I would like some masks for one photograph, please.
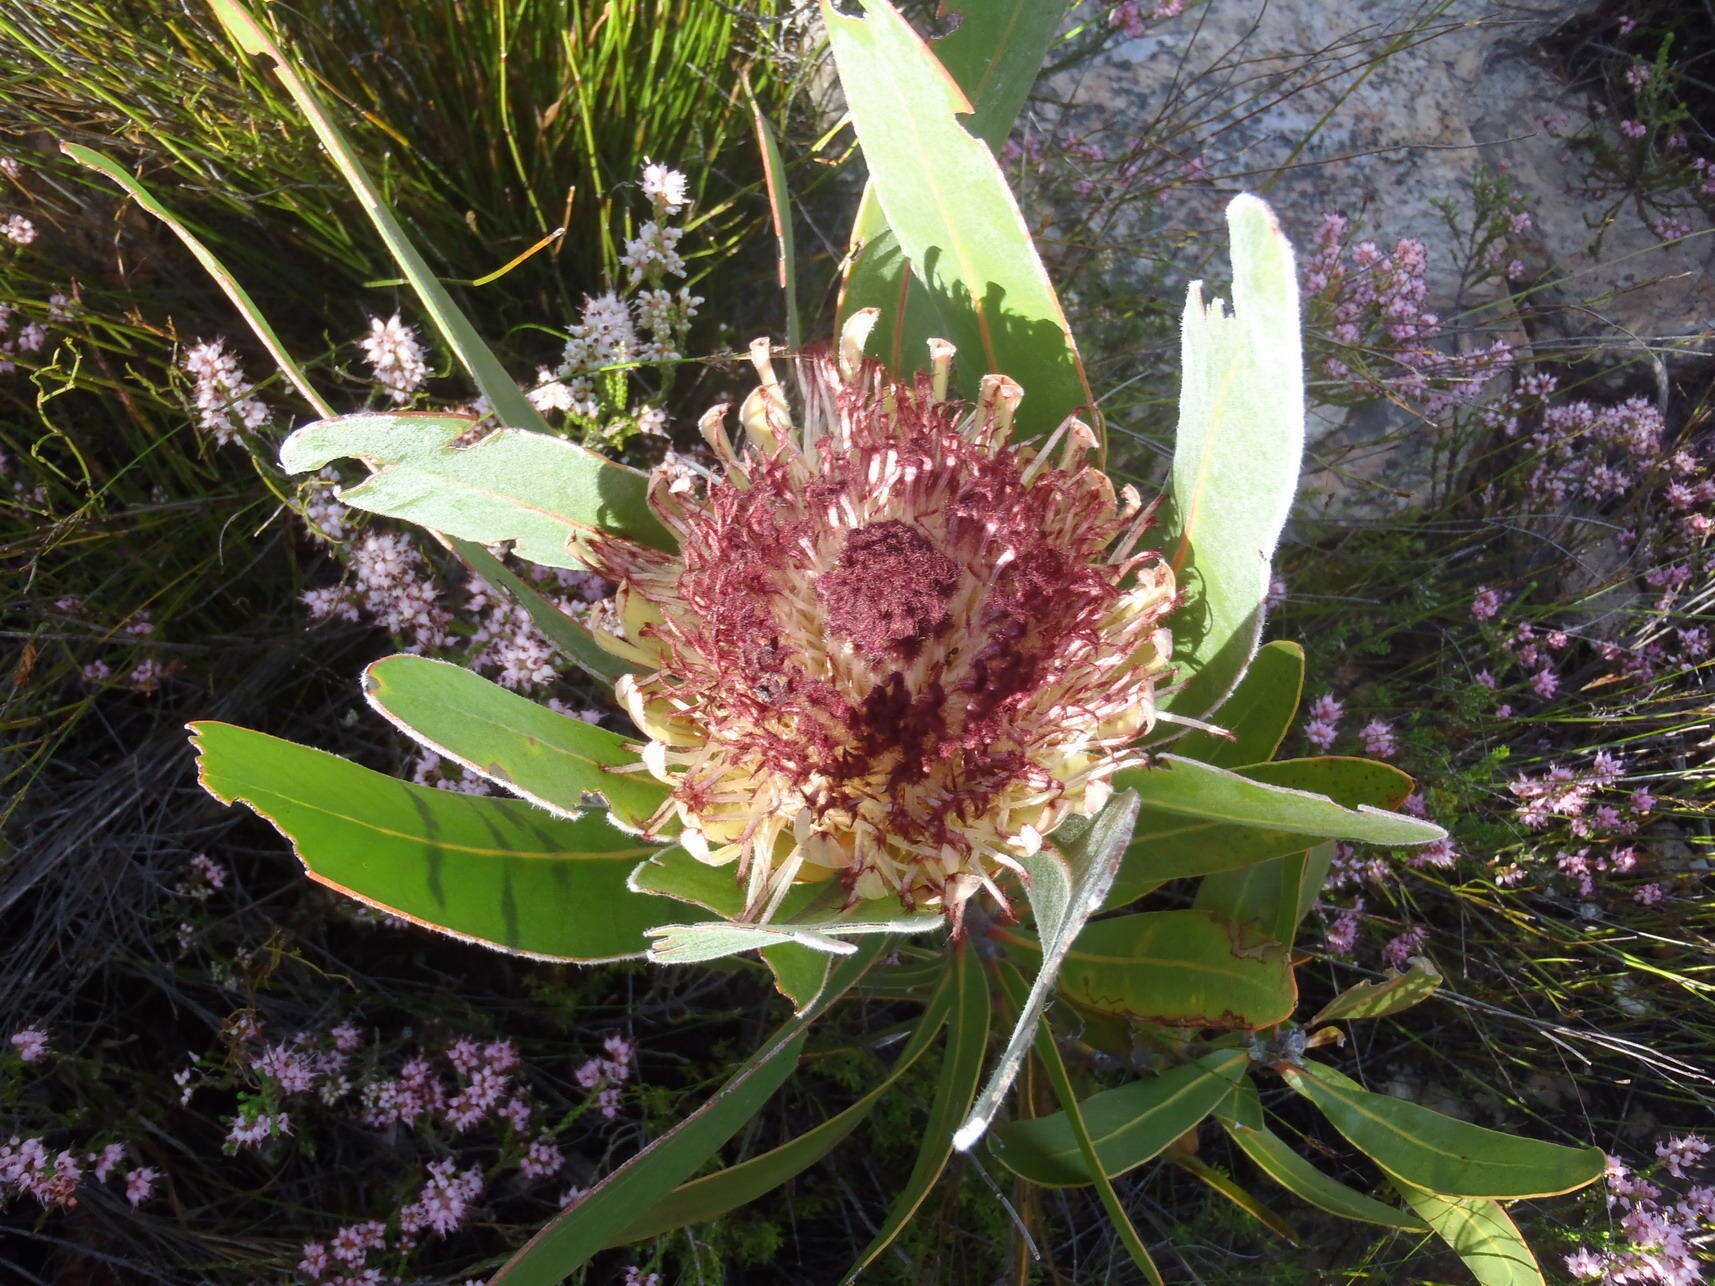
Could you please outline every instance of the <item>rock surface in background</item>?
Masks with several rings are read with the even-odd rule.
[[[1536,47],[1541,39],[1588,5],[1463,0],[1447,6],[1396,0],[1211,0],[1177,18],[1150,24],[1144,36],[1119,42],[1051,87],[1074,121],[1136,121],[1142,129],[1163,117],[1192,122],[1210,178],[1223,188],[1263,185],[1299,245],[1307,244],[1324,210],[1346,212],[1363,235],[1385,246],[1407,235],[1428,247],[1428,308],[1482,336],[1526,341],[1513,303],[1494,286],[1476,297],[1461,292],[1458,247],[1441,208],[1449,202],[1469,223],[1473,185],[1487,169],[1505,168],[1535,220],[1512,247],[1535,283],[1529,339],[1539,344],[1573,338],[1598,343],[1612,360],[1643,356],[1644,344],[1709,351],[1715,328],[1715,237],[1701,220],[1690,239],[1664,246],[1633,203],[1591,193],[1586,160],[1563,141],[1596,119],[1601,107],[1562,85]],[[1325,512],[1350,515],[1387,513],[1419,495],[1429,474],[1418,421],[1394,408],[1366,407],[1350,414],[1331,407],[1312,417],[1311,489]]]

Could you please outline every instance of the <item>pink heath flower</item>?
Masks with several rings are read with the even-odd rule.
[[[106,1145],[100,1153],[92,1153],[90,1156],[93,1172],[97,1182],[105,1182],[109,1174],[126,1157],[127,1147],[122,1141]]]
[[[383,1249],[386,1241],[386,1226],[377,1221],[367,1221],[341,1228],[329,1242],[329,1249],[335,1259],[354,1267],[362,1264],[370,1252]]]
[[[1479,621],[1489,620],[1496,616],[1506,599],[1499,591],[1487,586],[1481,586],[1474,593],[1470,608],[1470,614],[1473,619]]]
[[[1359,732],[1360,741],[1366,753],[1383,758],[1390,758],[1398,752],[1398,740],[1390,723],[1380,719],[1374,719],[1367,723]]]
[[[662,164],[650,161],[644,167],[640,186],[644,194],[658,210],[664,213],[675,213],[687,203],[688,180],[685,174]]]
[[[520,1172],[531,1178],[543,1178],[556,1173],[563,1167],[565,1159],[563,1151],[553,1143],[549,1137],[544,1136],[531,1143],[519,1165]]]
[[[1655,906],[1662,902],[1666,895],[1660,883],[1649,883],[1638,889],[1634,894],[1634,899],[1640,906]]]
[[[1344,713],[1343,703],[1331,694],[1322,694],[1311,702],[1307,711],[1309,718],[1337,725],[1342,720]]]
[[[37,238],[37,230],[32,221],[20,214],[13,213],[0,220],[0,238],[19,246],[28,245]]]
[[[24,1063],[33,1063],[44,1061],[50,1051],[49,1038],[46,1032],[38,1028],[30,1027],[14,1033],[9,1039],[14,1050]]]
[[[1313,747],[1325,751],[1331,747],[1338,735],[1336,726],[1323,720],[1311,720],[1305,724],[1303,729],[1306,739]]]
[[[428,373],[425,350],[415,329],[404,323],[400,315],[396,313],[386,319],[370,317],[370,333],[359,341],[372,372],[374,381],[395,404],[407,402],[427,379]]]
[[[1413,850],[1407,860],[1409,864],[1415,867],[1430,867],[1445,868],[1453,866],[1457,859],[1457,850],[1450,839],[1441,839],[1419,847]]]
[[[137,1207],[152,1197],[159,1178],[159,1171],[153,1167],[144,1166],[132,1169],[127,1173],[125,1195],[127,1200],[132,1207]]]
[[[1427,930],[1421,927],[1415,927],[1398,935],[1387,943],[1383,952],[1384,958],[1391,967],[1397,970],[1404,970],[1412,957],[1420,953],[1428,937]]]
[[[1687,1170],[1699,1166],[1711,1150],[1711,1144],[1700,1135],[1688,1134],[1668,1138],[1658,1143],[1655,1150],[1657,1156],[1664,1164],[1669,1173],[1677,1178],[1686,1177]]]
[[[1364,902],[1360,897],[1351,907],[1341,911],[1325,932],[1325,948],[1331,955],[1346,956],[1352,953],[1363,917]]]

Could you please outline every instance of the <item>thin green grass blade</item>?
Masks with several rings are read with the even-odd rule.
[[[786,1023],[760,1050],[742,1064],[714,1096],[598,1184],[578,1205],[558,1216],[539,1232],[491,1278],[490,1286],[555,1286],[611,1242],[614,1229],[629,1227],[698,1169],[760,1109],[796,1067],[810,1025],[851,988],[887,947],[887,938],[879,936],[836,965],[817,1000],[801,1014]]]
[[[207,246],[140,183],[109,156],[79,144],[63,143],[60,151],[79,163],[104,175],[120,186],[148,213],[155,217],[175,234],[227,296],[288,379],[318,414],[326,417],[336,412],[316,391],[301,368],[290,355],[250,295]]]
[[[1225,1174],[1194,1155],[1169,1154],[1168,1163],[1188,1173],[1252,1218],[1288,1242],[1297,1245],[1302,1240],[1293,1225],[1281,1215]]]
[[[918,1022],[911,1039],[882,1080],[870,1092],[830,1119],[768,1152],[683,1185],[610,1242],[614,1247],[659,1236],[678,1228],[718,1218],[774,1190],[824,1157],[858,1126],[905,1073],[921,1059],[940,1032],[950,1007],[949,970]]]
[[[268,57],[274,71],[317,136],[370,219],[417,296],[432,324],[490,403],[501,422],[511,427],[547,432],[548,426],[440,283],[385,202],[348,141],[271,36],[237,0],[207,0],[212,12],[244,53]]]
[[[1099,1156],[1079,1102],[1048,1024],[1044,1022],[1038,1026],[1035,1036],[1035,1050],[1064,1113],[1087,1172],[1091,1177],[1105,1211],[1134,1263],[1154,1286],[1164,1286],[1164,1280],[1123,1206]],[[999,971],[1003,986],[1015,1004],[1021,1006],[1026,1003],[1026,990],[1021,976],[1011,966],[1002,964]]]
[[[966,942],[953,948],[949,1032],[943,1063],[920,1147],[911,1172],[878,1232],[842,1281],[848,1286],[892,1244],[922,1205],[945,1170],[952,1153],[952,1136],[978,1090],[991,1024],[991,1009],[986,970]]]
[[[954,1137],[954,1148],[967,1152],[982,1136],[1014,1081],[1054,987],[1060,965],[1079,932],[1106,896],[1138,815],[1137,792],[1129,790],[1111,800],[1062,856],[1051,843],[1021,862],[1030,877],[1028,892],[1041,951],[1041,963],[1008,1041],[986,1085]]]
[[[786,183],[785,163],[776,137],[752,91],[747,77],[743,83],[744,92],[751,109],[763,165],[766,186],[777,243],[778,282],[785,302],[788,344],[795,349],[802,345],[802,329],[798,301],[797,262],[790,198]]]

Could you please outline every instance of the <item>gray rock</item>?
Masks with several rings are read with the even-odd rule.
[[[1705,221],[1690,239],[1663,246],[1633,204],[1591,194],[1584,163],[1561,139],[1600,119],[1600,106],[1566,90],[1537,51],[1537,41],[1588,4],[1459,0],[1449,5],[1396,0],[1211,0],[1063,74],[1048,93],[1076,124],[1135,120],[1140,130],[1167,118],[1177,147],[1193,136],[1216,183],[1264,190],[1299,243],[1307,243],[1323,211],[1342,211],[1383,247],[1408,235],[1427,246],[1429,304],[1468,345],[1501,336],[1519,345],[1527,340],[1507,291],[1491,286],[1473,293],[1461,283],[1459,246],[1443,211],[1449,205],[1469,218],[1473,187],[1486,168],[1505,167],[1535,221],[1511,248],[1541,285],[1530,293],[1532,340],[1575,343],[1623,360],[1660,348],[1710,351],[1715,330],[1715,238]],[[1359,516],[1391,513],[1422,497],[1430,475],[1422,422],[1396,407],[1375,404],[1349,412],[1329,407],[1312,417],[1311,508]],[[1184,217],[1167,215],[1188,231],[1207,224],[1210,211],[1188,197]]]

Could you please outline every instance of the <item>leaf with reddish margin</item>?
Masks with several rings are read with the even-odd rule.
[[[646,930],[684,913],[677,903],[631,891],[629,872],[655,848],[612,827],[600,809],[568,821],[522,801],[474,797],[403,782],[319,750],[221,722],[190,724],[203,787],[224,803],[244,802],[290,840],[311,879],[367,904],[450,936],[538,959],[587,962],[631,958],[644,953]]]

